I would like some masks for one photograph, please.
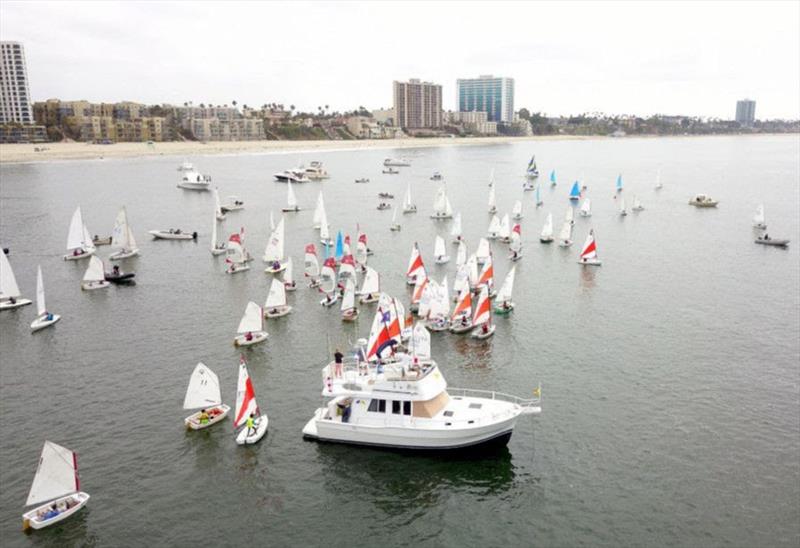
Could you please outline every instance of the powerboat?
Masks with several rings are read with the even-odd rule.
[[[327,171],[323,167],[322,162],[318,161],[312,161],[309,166],[305,168],[304,172],[307,178],[313,181],[317,181],[327,179],[330,177]]]
[[[192,168],[191,170],[181,172],[181,178],[177,186],[184,189],[205,191],[210,189],[211,177],[206,175],[201,174]]]
[[[151,230],[147,232],[152,235],[154,239],[181,240],[197,240],[197,232],[192,232],[184,231],[181,229],[177,229],[169,228],[171,229],[159,230]]]
[[[493,391],[449,388],[436,361],[398,352],[391,362],[358,362],[354,359],[345,359],[342,364],[330,363],[322,369],[323,388],[322,395],[327,401],[323,407],[318,408],[303,429],[304,437],[312,440],[411,450],[454,450],[492,445],[505,446],[512,435],[517,419],[522,415],[535,415],[541,413],[541,398],[524,399]]]
[[[403,158],[386,158],[382,164],[386,167],[407,167],[411,165],[407,159]]]
[[[281,172],[274,174],[274,178],[279,182],[283,182],[302,183],[310,182],[311,180],[306,174],[305,169],[301,169],[293,169],[285,170]]]
[[[689,204],[698,207],[716,207],[720,203],[709,196],[704,194],[698,194],[688,201]]]

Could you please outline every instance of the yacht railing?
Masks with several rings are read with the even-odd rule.
[[[519,405],[520,407],[527,408],[538,406],[541,402],[541,383],[534,391],[534,397],[530,398],[523,398],[513,395],[495,391],[475,389],[447,387],[447,391],[450,396],[463,397],[480,397],[495,400],[495,399],[505,401]]]

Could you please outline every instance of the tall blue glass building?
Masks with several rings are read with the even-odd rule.
[[[514,105],[514,78],[495,77],[490,75],[483,75],[477,78],[457,80],[457,95],[458,111],[463,112],[475,111],[487,112],[489,121],[509,123],[513,121]]]

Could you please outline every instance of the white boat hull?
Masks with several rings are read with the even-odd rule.
[[[81,289],[87,291],[101,289],[106,288],[110,286],[110,282],[103,280],[104,281],[81,282]]]
[[[367,295],[362,295],[359,299],[359,303],[362,304],[369,304],[378,302],[379,298],[379,294],[369,294]]]
[[[90,495],[84,492],[76,492],[76,493],[50,501],[23,514],[23,529],[31,528],[37,530],[41,529],[62,521],[68,518],[76,513],[85,506],[90,498]],[[70,499],[78,502],[74,506],[59,513],[59,514],[48,519],[43,519],[38,516],[40,511],[47,511],[54,502],[57,506],[65,502]]]
[[[183,181],[177,184],[179,188],[191,190],[205,191],[210,188],[210,182],[183,182]]]
[[[236,437],[236,441],[237,445],[248,445],[255,444],[263,438],[268,428],[268,418],[266,414],[264,414],[255,419],[255,431],[251,434],[248,435],[248,428],[245,427],[240,430]]]
[[[75,255],[71,253],[67,254],[63,256],[64,260],[69,261],[73,261],[85,259],[90,257],[95,254],[96,249],[90,249],[92,250],[87,250],[82,253],[78,255]]]
[[[288,315],[292,311],[292,307],[289,305],[285,305],[283,306],[266,309],[264,311],[264,316],[267,318],[277,318],[282,317]]]
[[[297,287],[296,281],[291,283],[284,283],[284,287],[286,292],[291,292],[296,291]]]
[[[342,321],[354,321],[358,318],[359,314],[359,313],[358,309],[351,309],[342,313]]]
[[[416,207],[404,207],[403,210],[403,214],[409,214],[418,212]]]
[[[264,330],[259,332],[252,332],[252,337],[249,341],[244,334],[237,335],[234,340],[234,346],[241,347],[254,345],[264,341],[268,338],[268,334]]]
[[[460,334],[465,333],[473,329],[473,325],[471,320],[465,324],[458,321],[454,322],[456,323],[451,322],[449,329],[449,331],[456,334]]]
[[[600,266],[602,265],[602,261],[598,259],[584,259],[586,260],[580,259],[582,260],[578,260],[578,263],[582,265],[593,266]]]
[[[320,301],[320,304],[324,306],[328,307],[332,306],[338,302],[338,294],[334,294],[332,298],[329,301],[327,298]]]
[[[35,332],[50,326],[54,324],[60,320],[61,316],[57,314],[53,314],[51,320],[47,320],[45,315],[40,316],[35,319],[30,325],[32,332]]]
[[[17,298],[14,304],[7,300],[0,301],[0,310],[12,310],[24,306],[32,304],[31,300],[23,298]]]
[[[448,256],[444,256],[442,257],[438,257],[435,259],[435,263],[438,264],[446,264],[450,261],[450,257]]]
[[[248,264],[230,264],[225,271],[228,274],[235,274],[247,271],[251,268]]]
[[[271,265],[266,268],[265,268],[264,272],[270,274],[276,274],[281,272],[285,270],[286,268],[286,264],[284,263],[280,263],[278,267],[274,269],[273,265]],[[266,261],[264,262],[270,262],[268,261],[264,260]]]
[[[210,250],[212,256],[218,256],[226,253],[226,248],[215,248]]]
[[[471,337],[477,339],[482,340],[487,339],[495,334],[496,326],[494,325],[490,325],[487,331],[483,331],[482,327],[475,328],[471,333]]]
[[[139,255],[139,249],[129,250],[128,251],[122,250],[112,254],[109,256],[109,260],[114,261],[122,260],[133,257]]]
[[[177,240],[193,240],[195,235],[183,232],[179,233],[172,233],[164,231],[152,230],[147,232],[152,235],[154,239]]]
[[[204,424],[199,423],[199,419],[200,411],[196,412],[185,419],[184,422],[188,430],[199,430],[207,428],[223,420],[227,415],[230,410],[229,406],[225,404],[220,404],[220,405],[207,408],[207,412],[215,409],[221,411],[210,418],[208,422]]]

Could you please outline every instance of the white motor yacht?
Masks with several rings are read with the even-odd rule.
[[[407,159],[403,158],[386,158],[382,164],[386,167],[407,167],[411,165]]]
[[[330,177],[327,171],[323,167],[322,162],[318,161],[312,161],[309,166],[305,168],[305,174],[309,179],[313,181],[317,181],[327,179]]]
[[[206,175],[201,174],[192,168],[191,170],[181,171],[181,178],[177,186],[180,188],[192,190],[206,190],[210,189],[211,177]]]
[[[709,196],[704,194],[698,194],[689,200],[689,204],[698,207],[716,207],[720,203]]]
[[[317,409],[303,429],[304,437],[316,440],[403,449],[436,450],[450,450],[489,444],[505,445],[510,438],[519,415],[541,413],[540,396],[527,400],[492,391],[449,388],[435,361],[413,357],[407,354],[397,354],[392,363],[378,364],[344,360],[342,365],[331,363],[322,369],[323,397],[329,399],[325,406]]]
[[[290,169],[274,174],[275,179],[279,182],[306,183],[312,181],[307,175],[305,169]]]

